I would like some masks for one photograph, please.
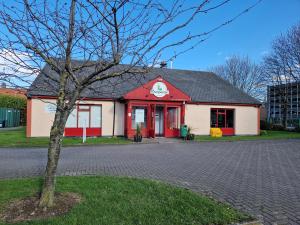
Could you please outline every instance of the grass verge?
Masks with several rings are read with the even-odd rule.
[[[160,182],[138,179],[114,177],[58,177],[57,182],[57,191],[62,192],[70,192],[77,193],[82,196],[82,200],[80,204],[76,205],[68,214],[54,218],[20,223],[17,224],[46,225],[62,225],[83,224],[93,225],[106,224],[110,225],[119,224],[149,224],[153,225],[158,224],[171,225],[182,224],[227,224],[250,220],[250,217],[235,210],[226,205],[184,189],[171,186]],[[34,179],[0,180],[0,212],[3,212],[4,208],[11,200],[31,196],[38,192],[41,186],[42,181],[39,177]],[[0,225],[5,225],[4,221],[0,221]]]
[[[300,139],[300,134],[299,132],[279,131],[262,131],[260,136],[226,136],[218,138],[216,138],[209,136],[197,136],[195,137],[195,141],[235,141],[254,140],[263,140],[290,139]]]
[[[25,129],[23,126],[23,128],[16,130],[1,131],[0,134],[0,147],[44,147],[48,146],[49,140],[49,138],[45,137],[39,137],[27,138],[25,133]],[[83,144],[81,138],[73,138],[67,137],[63,139],[63,146],[86,145],[109,144],[127,144],[131,143],[131,141],[125,138],[121,137],[112,137],[114,138],[108,137],[87,138],[86,142]]]

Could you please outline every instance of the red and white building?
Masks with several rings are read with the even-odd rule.
[[[180,124],[185,124],[191,127],[194,134],[199,135],[209,135],[210,127],[218,127],[222,129],[224,135],[258,135],[260,131],[260,103],[212,73],[204,72],[158,68],[146,75],[138,81],[131,76],[115,79],[109,83],[101,84],[95,88],[99,91],[86,91],[78,102],[68,119],[65,130],[65,136],[82,136],[84,127],[86,127],[87,136],[125,136],[131,138],[135,134],[137,125],[141,126],[143,136],[154,138],[158,136],[169,137],[179,137]],[[56,97],[54,92],[49,88],[49,84],[45,81],[46,77],[41,74],[37,78],[28,92],[27,121],[27,137],[34,137],[49,136],[51,126],[54,118]],[[53,72],[49,68],[44,70],[48,74]]]

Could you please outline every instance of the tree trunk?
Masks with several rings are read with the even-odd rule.
[[[57,110],[50,134],[50,138],[48,150],[48,160],[44,178],[44,181],[39,204],[40,207],[52,207],[54,203],[55,181],[55,177],[59,158],[61,147],[61,143],[63,136],[65,124],[69,113],[67,111],[63,111]]]

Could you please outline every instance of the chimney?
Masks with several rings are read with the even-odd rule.
[[[167,62],[165,61],[161,61],[160,66],[160,68],[167,68]]]

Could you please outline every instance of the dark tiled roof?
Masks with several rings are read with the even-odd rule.
[[[101,82],[95,83],[88,89],[83,92],[81,97],[96,98],[121,98],[123,95],[136,88],[161,75],[166,80],[182,91],[190,96],[193,102],[208,102],[229,103],[252,104],[260,104],[257,100],[240,90],[234,87],[226,81],[214,74],[210,72],[184,70],[161,68],[153,68],[150,73],[138,75],[127,74],[120,76],[122,77],[111,78]],[[37,77],[28,91],[28,96],[56,96],[57,90],[57,85],[55,81],[58,79],[58,75],[48,66],[47,65]],[[84,77],[87,72],[93,71],[94,67],[88,67],[76,75],[79,77]],[[119,65],[112,70],[118,70],[127,65]],[[51,76],[46,76],[45,74],[49,75]]]

